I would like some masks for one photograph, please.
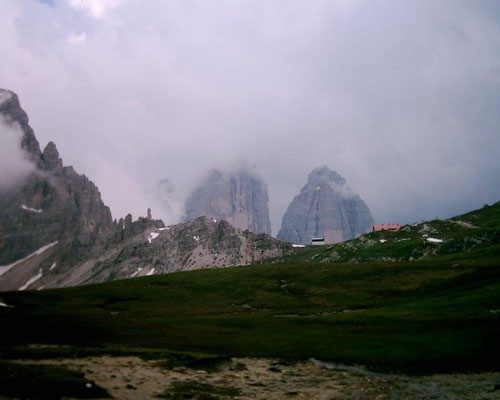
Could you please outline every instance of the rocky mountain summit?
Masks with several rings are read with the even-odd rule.
[[[255,233],[271,233],[268,206],[269,198],[266,184],[259,176],[245,168],[241,168],[233,172],[226,173],[213,169],[197,188],[188,197],[185,204],[185,221],[189,221],[201,216],[207,216],[217,219],[223,219],[229,222],[233,226],[243,230],[248,230]]]
[[[276,238],[286,241],[299,244],[310,244],[313,237],[324,237],[326,243],[335,243],[354,238],[369,231],[373,223],[373,219],[370,211],[363,200],[347,186],[346,181],[336,172],[324,165],[315,169],[309,174],[307,182],[288,207],[283,217],[282,226]]]
[[[28,117],[20,105],[16,94],[2,89],[3,97],[7,99],[0,106],[0,114],[3,123],[10,127],[22,128],[22,136],[20,145],[24,152],[24,156],[32,165],[32,172],[14,186],[2,189],[0,195],[0,265],[14,261],[51,242],[58,241],[62,244],[72,243],[72,247],[87,246],[102,243],[115,232],[110,210],[102,201],[98,188],[84,175],[77,174],[71,166],[64,166],[54,143],[50,141],[42,152],[38,142],[28,122]]]
[[[42,151],[16,94],[0,88],[0,124],[6,125],[1,134],[14,135],[20,131],[19,146],[22,150],[20,157],[31,166],[28,173],[11,186],[0,188],[0,291],[69,286],[150,274],[159,274],[179,270],[246,264],[284,255],[291,247],[267,235],[240,231],[225,221],[208,218],[200,218],[188,223],[165,227],[163,221],[153,219],[149,208],[146,216],[134,221],[131,215],[113,221],[110,210],[103,202],[98,187],[84,175],[80,175],[70,166],[64,166],[55,144],[50,141]],[[261,181],[242,172],[231,189],[242,196],[249,191],[250,207],[265,204],[264,217],[257,211],[247,221],[256,230],[270,229],[267,214],[267,189]],[[243,212],[232,213],[236,221],[241,221]]]

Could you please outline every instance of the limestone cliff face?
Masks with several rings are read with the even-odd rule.
[[[283,216],[282,225],[277,237],[282,240],[300,244],[310,244],[312,237],[325,237],[326,243],[335,243],[353,238],[369,231],[373,223],[373,219],[370,211],[363,200],[347,186],[345,180],[336,172],[324,166],[315,169],[309,174],[307,183],[293,200]]]
[[[19,259],[51,242],[58,241],[62,243],[71,242],[73,247],[92,245],[113,234],[114,228],[110,210],[103,204],[98,188],[84,175],[77,174],[71,166],[64,166],[54,142],[48,143],[44,150],[40,151],[39,144],[28,122],[28,117],[21,107],[18,98],[14,93],[0,89],[0,94],[4,101],[0,105],[1,122],[8,125],[18,125],[22,131],[21,147],[27,160],[33,164],[33,171],[14,187],[0,192],[0,266]],[[6,135],[11,131],[6,130]]]
[[[228,221],[233,226],[243,230],[248,230],[255,233],[271,233],[268,206],[268,197],[267,186],[261,178],[243,168],[231,173],[224,173],[213,169],[199,186],[193,191],[186,201],[185,208],[185,221],[189,221],[201,216],[207,216]]]

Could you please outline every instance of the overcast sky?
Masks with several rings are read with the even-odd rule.
[[[72,165],[96,183],[116,218],[131,212],[136,217],[152,204],[150,190],[160,179],[169,178],[176,188],[179,202],[209,167],[227,167],[244,163],[254,166],[269,186],[272,232],[278,231],[283,213],[314,167],[325,164],[339,172],[367,203],[377,222],[408,222],[437,217],[447,217],[500,200],[500,1],[421,0],[365,1],[349,0],[301,1],[79,0],[0,0],[0,86],[17,92],[41,146],[54,140],[66,165]],[[171,224],[179,215],[162,215]]]

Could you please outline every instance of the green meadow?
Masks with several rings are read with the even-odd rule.
[[[165,275],[139,278],[81,287],[25,292],[7,292],[0,295],[1,301],[14,307],[0,307],[2,355],[8,358],[30,358],[76,354],[137,354],[147,357],[175,352],[202,353],[224,356],[270,357],[291,360],[314,358],[338,363],[361,365],[377,370],[417,373],[498,370],[500,326],[500,246],[496,245],[480,256],[470,253],[413,262],[369,263],[322,263],[300,260],[252,266],[182,272]],[[26,346],[33,343],[67,345],[60,348]]]

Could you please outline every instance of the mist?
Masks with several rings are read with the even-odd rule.
[[[181,218],[183,200],[210,168],[226,169],[241,163],[252,166],[268,185],[272,231],[278,232],[285,209],[306,181],[311,169],[325,164],[338,172],[369,206],[377,222],[410,222],[437,217],[448,217],[500,200],[500,12],[497,1],[253,1],[173,1],[97,0],[63,1],[5,0],[0,3],[0,86],[16,92],[42,147],[51,140],[56,143],[64,162],[95,181],[116,219],[130,212],[137,217],[151,207],[154,215],[172,224]],[[159,182],[168,177],[174,190],[169,211],[163,206],[155,191]]]
[[[6,121],[0,115],[0,191],[10,190],[22,181],[35,169],[33,164],[27,159],[25,154],[21,147],[21,141],[23,133],[22,129],[17,123],[11,124]],[[1,97],[0,102],[2,102]]]

